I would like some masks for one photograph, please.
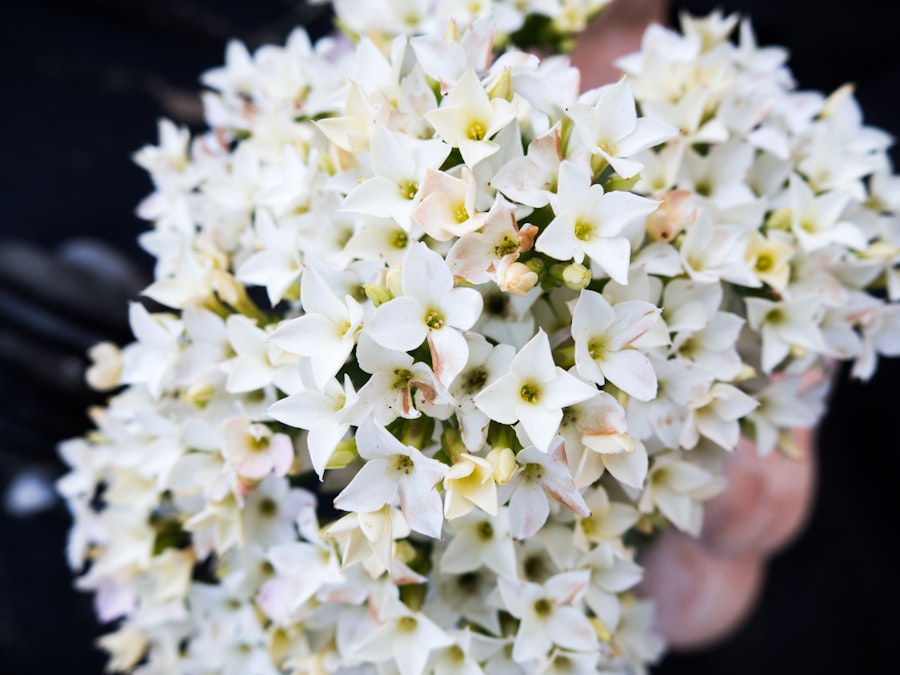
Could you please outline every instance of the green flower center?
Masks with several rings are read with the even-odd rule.
[[[542,395],[542,391],[539,385],[534,382],[525,382],[520,389],[520,395],[522,400],[530,404],[534,404],[538,403]]]
[[[595,228],[592,223],[579,219],[575,224],[574,233],[576,238],[581,241],[588,241],[590,240]]]

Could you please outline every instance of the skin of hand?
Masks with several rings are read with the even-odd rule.
[[[705,505],[704,526],[699,539],[675,530],[666,531],[643,553],[639,561],[645,568],[645,576],[638,593],[655,600],[657,628],[676,652],[703,649],[723,640],[740,627],[755,607],[762,587],[768,558],[789,544],[803,530],[813,502],[816,473],[813,430],[794,431],[797,458],[788,458],[776,451],[761,458],[752,442],[745,438],[725,462],[726,490]],[[578,38],[570,60],[582,73],[582,91],[616,81],[622,76],[612,63],[619,57],[639,49],[643,32],[650,23],[666,24],[669,9],[667,0],[613,0]]]

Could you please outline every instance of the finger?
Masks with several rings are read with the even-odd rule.
[[[738,556],[771,555],[796,537],[807,521],[812,509],[816,472],[813,431],[797,429],[794,433],[799,458],[789,458],[776,451],[765,457],[759,456],[753,443],[744,439],[726,462],[725,470],[728,481],[728,488],[706,504],[701,540],[706,548],[720,555]]]
[[[656,627],[674,650],[700,649],[724,639],[741,625],[753,608],[759,595],[764,574],[764,561],[759,557],[753,556],[740,558],[717,555],[703,547],[702,543],[690,536],[673,529],[662,534],[659,540],[645,551],[640,560],[645,569],[645,577],[638,589],[640,594],[652,599],[656,603],[655,613]]]

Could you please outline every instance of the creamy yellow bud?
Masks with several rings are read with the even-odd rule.
[[[107,391],[118,386],[122,368],[121,352],[117,346],[110,342],[100,342],[88,351],[88,356],[93,364],[85,371],[85,378],[90,387],[98,391]]]
[[[492,475],[495,482],[499,485],[504,485],[509,481],[515,471],[517,466],[515,454],[511,448],[506,447],[504,448],[494,448],[487,454],[486,459],[492,465],[493,469]]]

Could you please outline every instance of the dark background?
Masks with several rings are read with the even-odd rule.
[[[101,338],[127,339],[125,299],[149,277],[151,261],[134,242],[147,225],[132,215],[137,204],[152,189],[146,173],[131,163],[129,154],[157,138],[156,120],[163,115],[196,129],[202,128],[198,93],[200,72],[223,63],[226,40],[240,37],[252,49],[266,42],[282,43],[293,24],[309,21],[308,9],[287,0],[232,1],[192,0],[1,0],[0,5],[0,295],[0,496],[14,477],[29,469],[56,478],[63,470],[53,451],[58,440],[86,431],[85,405],[99,400],[80,385],[83,349]],[[900,561],[892,541],[898,529],[897,483],[900,471],[894,428],[898,407],[898,361],[883,361],[875,379],[864,385],[841,379],[820,433],[821,474],[816,508],[803,537],[773,560],[761,603],[745,627],[723,645],[693,655],[669,655],[655,672],[662,674],[842,672],[893,673],[900,620]],[[0,671],[3,675],[100,674],[104,658],[91,645],[98,632],[89,596],[75,592],[62,554],[69,517],[59,502],[51,509],[18,518],[0,508]],[[889,2],[701,2],[694,0],[675,6],[703,13],[717,6],[750,14],[761,44],[787,45],[792,51],[791,66],[802,88],[830,91],[848,81],[855,82],[867,122],[900,135],[900,54]],[[113,283],[96,269],[111,269],[109,259],[90,273],[73,263],[71,241],[88,236],[113,246],[131,263],[130,283]],[[311,31],[320,34],[328,24],[320,20]]]

